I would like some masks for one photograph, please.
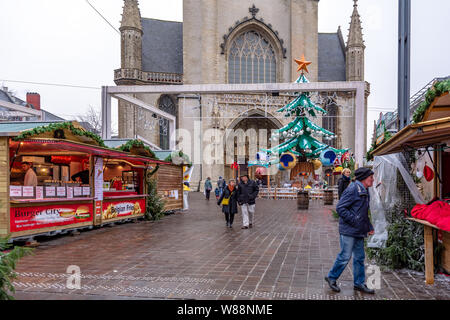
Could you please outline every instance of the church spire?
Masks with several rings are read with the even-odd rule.
[[[354,8],[352,13],[350,26],[347,45],[346,50],[346,75],[347,81],[364,81],[364,74],[365,48],[362,31],[360,16],[358,12],[358,5],[357,0],[353,0],[354,4],[353,6]]]
[[[121,25],[120,30],[127,28],[133,28],[138,30],[142,32],[142,27],[141,16],[139,8],[139,5],[137,0],[124,0],[124,4]]]
[[[362,31],[360,16],[358,12],[358,0],[353,0],[354,3],[353,8],[354,6],[353,13],[352,13],[350,26],[347,45],[348,47],[353,46],[357,46],[365,48]]]
[[[124,0],[123,12],[120,30],[121,34],[121,69],[135,69],[142,70],[142,41],[143,31],[138,1],[136,0]]]

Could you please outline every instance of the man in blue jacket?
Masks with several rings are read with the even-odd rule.
[[[368,288],[365,283],[365,273],[364,262],[365,258],[364,245],[364,238],[368,235],[374,234],[374,229],[368,216],[370,198],[368,188],[372,187],[374,179],[373,176],[374,172],[367,168],[360,168],[355,171],[356,181],[349,186],[344,192],[337,206],[337,212],[339,215],[339,227],[341,251],[328,275],[325,279],[333,291],[340,292],[340,288],[337,286],[336,282],[346,267],[353,254],[353,263],[354,289],[365,293],[374,294],[374,290]]]

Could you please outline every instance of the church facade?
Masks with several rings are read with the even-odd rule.
[[[351,18],[347,44],[343,38],[340,26],[335,33],[318,33],[318,0],[183,0],[183,22],[164,21],[140,17],[138,0],[124,0],[121,28],[121,68],[114,71],[116,85],[205,84],[220,84],[283,83],[295,81],[298,77],[296,60],[303,55],[311,62],[307,76],[310,82],[351,81],[364,81],[364,45],[361,23],[356,0]],[[220,175],[230,179],[233,174],[230,165],[235,162],[239,164],[240,173],[253,173],[245,164],[252,160],[260,147],[270,146],[270,130],[279,128],[290,121],[275,111],[288,102],[292,97],[283,93],[268,96],[248,93],[240,95],[160,95],[140,94],[135,97],[176,117],[176,127],[190,134],[193,140],[200,139],[200,145],[179,143],[196,164],[190,185],[195,186],[209,176],[214,180]],[[124,101],[119,101],[119,138],[141,138],[156,149],[167,150],[169,146],[167,121]],[[316,123],[336,133],[337,137],[331,144],[338,148],[354,148],[355,138],[355,116],[352,107],[354,100],[351,94],[322,93],[317,95],[317,100],[328,112],[328,116],[317,119]],[[212,130],[218,132],[224,137],[218,152],[223,152],[222,161],[205,161],[203,155],[206,147],[201,144],[209,139],[204,133]],[[244,140],[229,134],[230,130],[244,132]],[[226,141],[231,141],[232,157],[225,153]],[[366,103],[370,85],[366,84]],[[179,136],[177,141],[187,137]]]

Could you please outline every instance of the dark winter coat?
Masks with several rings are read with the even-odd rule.
[[[345,177],[347,176],[343,175],[342,176],[338,181],[338,198],[340,199],[342,195],[345,190],[349,185],[351,181],[350,177]]]
[[[243,204],[247,204],[251,205],[255,204],[255,201],[259,192],[259,188],[256,182],[252,180],[248,180],[246,184],[242,182],[239,183],[238,188],[238,202],[241,206]]]
[[[236,186],[232,193],[231,192],[228,187],[226,188],[225,188],[222,194],[217,203],[220,206],[224,197],[226,198],[230,197],[229,204],[230,205],[223,205],[222,208],[222,212],[225,213],[229,213],[234,214],[238,212],[237,201],[237,190]]]
[[[339,221],[339,231],[341,235],[352,236],[352,237],[363,238],[367,236],[367,233],[374,230],[372,225],[368,216],[370,196],[368,191],[360,181],[355,182],[350,184],[348,188],[343,192],[342,197],[338,203],[336,210],[340,218]]]

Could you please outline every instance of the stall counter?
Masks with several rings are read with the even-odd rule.
[[[129,194],[131,195],[125,195],[105,196],[102,202],[101,224],[108,223],[126,219],[133,219],[138,218],[144,216],[145,212],[146,204],[146,195]]]
[[[70,199],[18,199],[10,201],[10,211],[9,224],[11,237],[15,238],[30,235],[44,234],[52,231],[68,229],[74,229],[92,225],[94,213],[93,202],[93,198],[74,198]]]

